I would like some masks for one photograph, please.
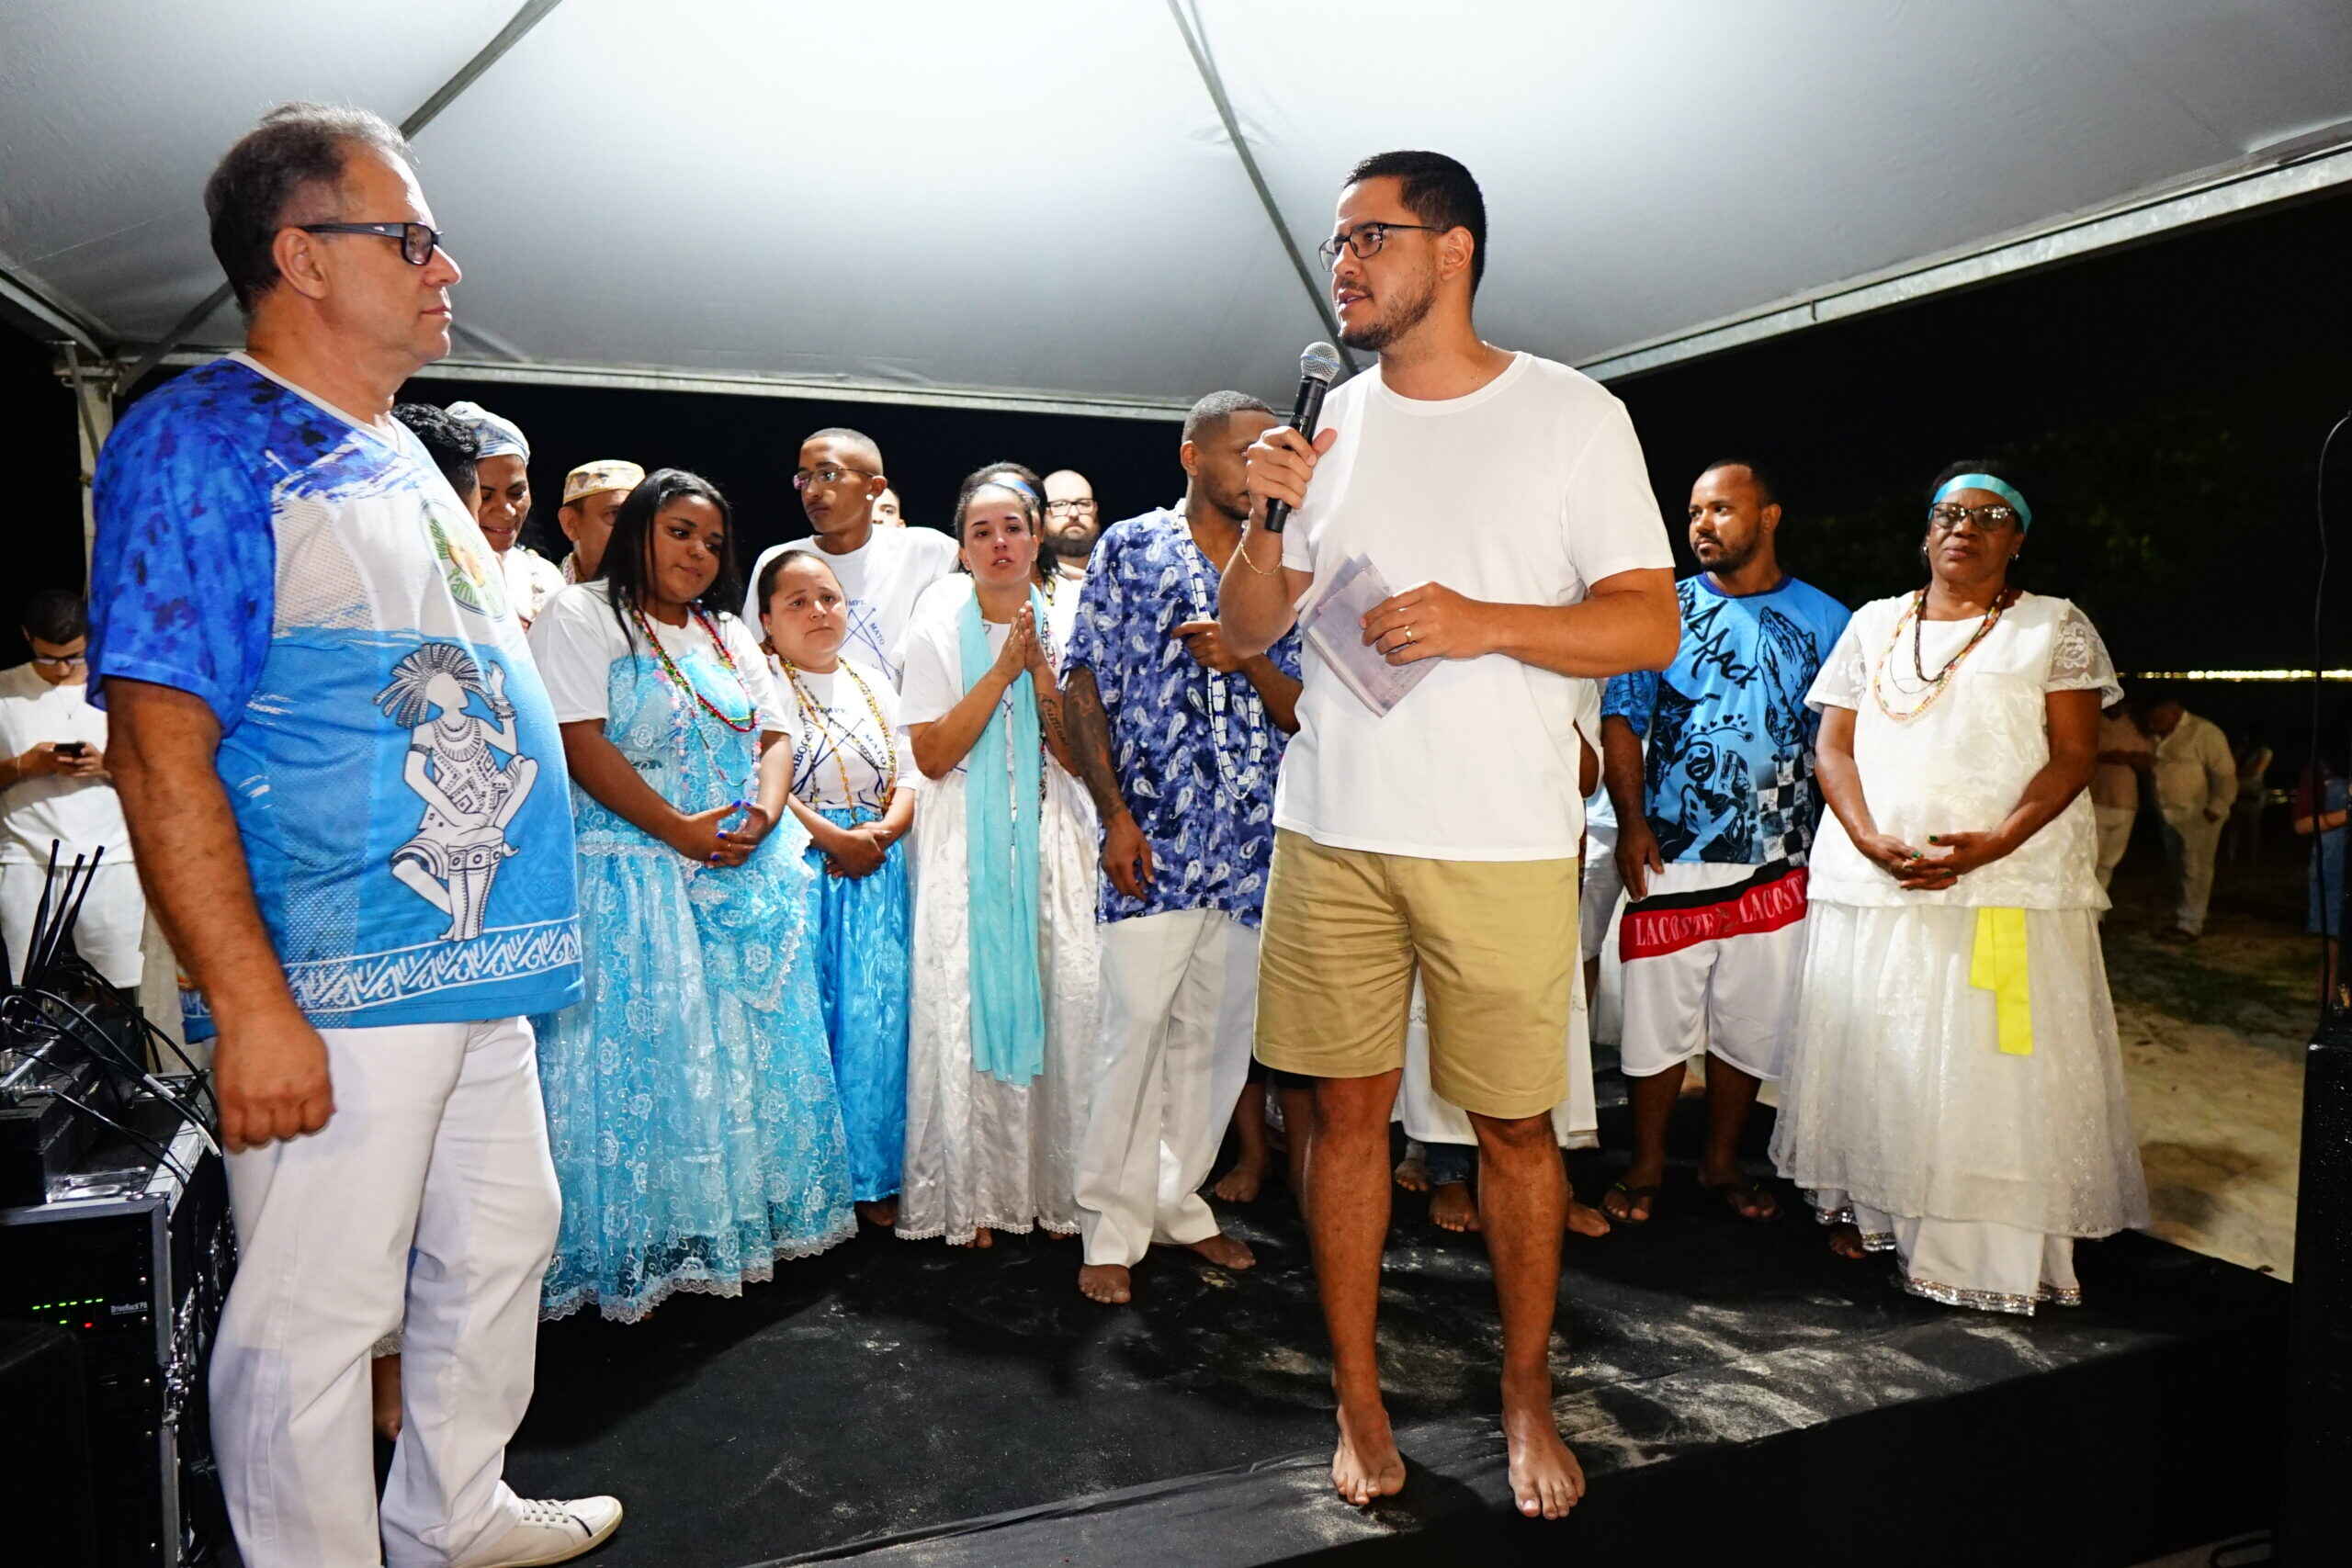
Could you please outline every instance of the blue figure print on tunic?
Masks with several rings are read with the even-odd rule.
[[[1619,674],[1607,682],[1602,714],[1623,718],[1645,741],[1645,812],[1666,861],[1757,865],[1778,862],[1804,863],[1822,809],[1812,754],[1819,719],[1804,700],[1815,675],[1843,630],[1849,612],[1826,595],[1792,577],[1765,593],[1725,595],[1702,573],[1677,583],[1682,642],[1668,670]]]

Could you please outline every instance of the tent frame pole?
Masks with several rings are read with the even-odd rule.
[[[1189,14],[1182,0],[1167,0],[1167,7],[1181,34],[1237,155],[1287,258],[1344,364],[1351,374],[1359,367],[1343,343],[1340,329],[1324,287],[1299,249],[1243,132],[1219,74],[1201,36],[1196,15]]]
[[[399,127],[401,137],[412,140],[559,6],[562,0],[527,0],[504,27]],[[232,296],[232,287],[225,282],[173,325],[166,333],[124,373],[117,391],[125,395],[187,341]]]

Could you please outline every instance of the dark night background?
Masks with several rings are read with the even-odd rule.
[[[2039,522],[2024,557],[2023,582],[2083,603],[2125,670],[2307,668],[2312,658],[2312,588],[2319,558],[2313,503],[2320,440],[2352,402],[2352,197],[2337,195],[1805,333],[1613,384],[1632,410],[1679,555],[1689,481],[1711,457],[1749,456],[1776,473],[1785,509],[1781,557],[1792,570],[1852,604],[1916,585],[1928,480],[1954,457],[1996,455],[2018,463]],[[547,554],[560,476],[576,462],[607,455],[700,470],[735,502],[744,554],[807,529],[788,484],[801,434],[827,424],[852,424],[875,435],[912,521],[938,525],[964,472],[997,457],[1087,471],[1112,521],[1170,501],[1181,490],[1174,423],[682,393],[647,393],[419,380],[408,395],[442,403],[469,396],[521,423],[534,441],[534,539]],[[16,593],[78,578],[81,569],[72,401],[50,372],[48,347],[0,330],[0,387],[19,410],[20,495],[29,509]],[[2185,693],[2191,705],[2231,728],[2262,722],[2288,767],[2303,753],[2309,688],[2213,684]],[[2352,432],[2330,461],[2335,534],[2352,509]],[[2324,663],[2352,666],[2352,639],[2341,607],[2328,612]],[[1286,408],[1290,387],[1246,388]],[[2340,568],[2335,604],[2352,591]]]

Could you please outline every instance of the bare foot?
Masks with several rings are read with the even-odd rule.
[[[1399,1188],[1411,1191],[1428,1191],[1430,1185],[1428,1168],[1420,1146],[1416,1144],[1408,1144],[1405,1156],[1395,1168],[1394,1180]]]
[[[1828,1247],[1835,1256],[1845,1259],[1858,1261],[1865,1259],[1869,1255],[1858,1227],[1850,1223],[1829,1227]]]
[[[377,1433],[387,1441],[397,1441],[402,1426],[401,1359],[398,1353],[371,1359],[370,1366],[372,1419]]]
[[[1430,1212],[1430,1222],[1442,1228],[1456,1232],[1475,1232],[1481,1229],[1478,1213],[1467,1182],[1448,1182],[1437,1186],[1433,1190]]]
[[[1544,1379],[1540,1389],[1532,1388],[1516,1397],[1507,1383],[1504,1394],[1502,1420],[1509,1459],[1509,1476],[1517,1507],[1524,1517],[1557,1519],[1566,1516],[1585,1492],[1585,1480],[1580,1465],[1560,1438],[1549,1398],[1548,1379]]]
[[[1353,1414],[1343,1402],[1338,1411],[1339,1435],[1331,1468],[1332,1482],[1340,1497],[1354,1506],[1366,1506],[1378,1496],[1393,1495],[1402,1490],[1407,1473],[1385,1410],[1375,1401]]]
[[[862,1223],[888,1229],[895,1225],[899,1212],[899,1200],[894,1196],[884,1200],[857,1201],[854,1206],[857,1214]]]
[[[1600,1211],[1578,1201],[1571,1193],[1566,1207],[1566,1233],[1595,1239],[1609,1235],[1612,1227],[1608,1218]]]
[[[1191,1250],[1216,1266],[1233,1271],[1242,1271],[1254,1267],[1256,1259],[1251,1249],[1240,1240],[1220,1233],[1188,1245]]]
[[[1256,1201],[1261,1192],[1264,1177],[1264,1162],[1245,1159],[1238,1162],[1212,1187],[1210,1195],[1223,1201],[1232,1203],[1248,1203]]]
[[[1082,1265],[1079,1274],[1079,1290],[1090,1300],[1105,1305],[1126,1304],[1132,1300],[1130,1270],[1125,1265]]]
[[[993,1247],[993,1232],[986,1227],[978,1227],[969,1240],[959,1242],[950,1241],[949,1246],[976,1249],[988,1249]]]

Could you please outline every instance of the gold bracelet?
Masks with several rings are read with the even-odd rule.
[[[1255,575],[1265,576],[1274,575],[1282,570],[1279,548],[1276,567],[1269,569],[1259,569],[1249,558],[1247,552],[1250,539],[1258,530],[1255,525],[1251,525],[1244,533],[1240,541],[1237,546],[1236,556],[1248,570]]]

